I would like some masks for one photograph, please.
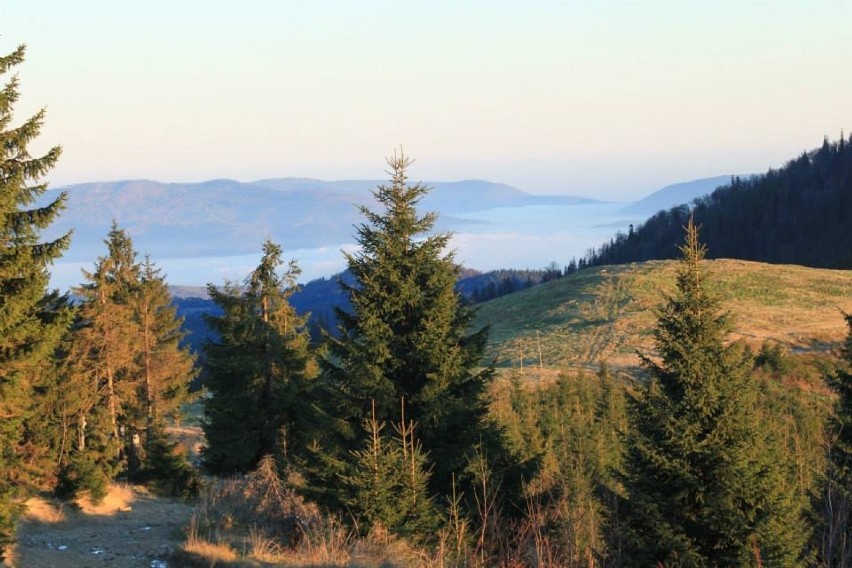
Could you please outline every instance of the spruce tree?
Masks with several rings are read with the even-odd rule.
[[[852,497],[852,315],[848,314],[845,317],[848,327],[848,333],[842,350],[843,366],[836,374],[832,384],[838,395],[835,430],[838,436],[832,447],[832,458],[845,487]]]
[[[41,157],[31,157],[27,147],[40,133],[45,114],[43,109],[21,124],[13,126],[13,107],[19,96],[17,77],[11,77],[0,91],[0,473],[0,561],[3,556],[2,550],[13,540],[15,524],[26,489],[21,476],[20,442],[27,412],[31,405],[33,377],[51,355],[67,323],[67,317],[44,317],[44,313],[50,309],[46,291],[49,281],[48,266],[60,256],[68,244],[69,235],[47,242],[40,240],[40,232],[50,225],[63,207],[66,197],[64,193],[51,203],[36,205],[36,201],[48,185],[38,182],[55,164],[61,153],[60,147],[54,147]],[[25,48],[21,46],[9,55],[0,56],[0,76],[24,61]]]
[[[461,475],[479,442],[489,439],[484,393],[493,373],[491,367],[480,367],[486,340],[486,330],[469,332],[473,313],[461,299],[455,287],[459,269],[451,253],[445,251],[451,235],[432,232],[436,219],[436,213],[418,214],[416,206],[429,190],[423,183],[408,185],[406,171],[412,161],[400,153],[388,158],[390,185],[381,185],[372,193],[382,210],[376,212],[365,206],[359,208],[365,220],[357,229],[358,252],[345,256],[355,283],[340,282],[351,304],[351,312],[337,310],[340,338],[328,338],[328,352],[322,363],[322,400],[328,426],[313,445],[319,462],[314,467],[314,486],[331,489],[318,497],[335,507],[351,497],[334,494],[333,478],[347,474],[352,465],[351,453],[363,450],[370,441],[361,426],[374,413],[378,423],[400,424],[404,416],[417,424],[418,437],[432,473],[429,487],[434,495],[450,495],[452,488],[452,474]]]
[[[697,229],[690,219],[679,265],[676,290],[659,311],[655,337],[658,358],[643,357],[644,365],[651,378],[630,400],[630,419],[624,481],[627,493],[625,512],[626,545],[623,557],[629,566],[798,566],[808,533],[785,485],[783,455],[771,434],[771,425],[760,422],[757,406],[758,385],[750,375],[751,361],[740,346],[724,343],[730,327],[729,316],[721,310],[701,263],[707,250],[699,242]]]
[[[289,461],[296,458],[305,444],[305,396],[309,375],[309,337],[307,331],[307,318],[296,313],[288,300],[296,289],[296,279],[300,271],[295,261],[291,261],[284,273],[280,274],[282,248],[268,239],[263,246],[264,254],[258,267],[247,277],[243,288],[228,284],[222,289],[208,284],[209,296],[222,309],[222,315],[205,317],[218,339],[205,344],[208,374],[207,386],[211,396],[205,400],[205,418],[204,429],[208,445],[204,452],[205,465],[209,470],[219,473],[246,472],[254,469],[263,457],[270,454]]]
[[[140,465],[147,477],[157,477],[168,472],[159,471],[156,463],[165,463],[162,456],[157,460],[151,460],[152,456],[173,445],[166,439],[165,428],[168,419],[179,421],[181,407],[189,398],[189,384],[197,375],[194,356],[182,342],[186,334],[182,329],[183,319],[178,317],[161,270],[146,255],[141,265],[138,289],[132,300],[136,321],[141,335],[137,351],[137,367],[141,374],[131,416],[130,425],[134,432],[143,432],[142,448],[130,447],[134,451],[143,453]]]
[[[848,314],[845,317],[848,327],[848,333],[841,353],[843,366],[830,378],[829,383],[838,395],[835,412],[830,427],[833,440],[830,449],[829,477],[824,505],[825,514],[822,549],[823,559],[826,565],[847,568],[852,567],[852,315]]]
[[[64,441],[68,441],[68,430],[63,430],[58,420],[61,390],[60,385],[65,353],[60,342],[59,346],[50,358],[46,358],[40,366],[31,375],[33,392],[29,411],[24,423],[24,434],[20,449],[23,458],[27,464],[28,484],[41,490],[50,490],[55,484],[58,464]],[[56,318],[63,318],[64,337],[73,320],[74,308],[68,295],[54,290],[45,299],[41,316],[45,321]]]
[[[345,493],[350,496],[346,504],[349,512],[363,531],[379,528],[404,536],[421,537],[432,534],[437,528],[439,517],[433,501],[428,492],[428,474],[425,454],[416,438],[416,425],[411,422],[393,425],[394,433],[385,432],[387,424],[381,424],[372,417],[364,423],[364,430],[368,437],[366,447],[350,452],[353,462],[352,473],[343,477],[341,481],[346,489]]]
[[[70,453],[66,466],[72,470],[81,464],[87,471],[98,468],[107,479],[126,467],[130,477],[155,476],[145,458],[148,447],[162,448],[169,443],[163,439],[167,419],[177,417],[181,404],[187,400],[189,384],[196,374],[193,357],[181,342],[184,336],[181,326],[182,322],[171,303],[164,277],[149,257],[139,264],[131,237],[114,222],[105,242],[109,253],[97,261],[93,272],[84,272],[87,282],[74,291],[81,300],[68,351],[68,362],[64,367],[65,380],[62,386],[63,416],[72,416],[76,429],[75,452]]]
[[[70,352],[71,364],[68,369],[71,374],[68,381],[89,392],[78,409],[77,430],[77,452],[87,455],[68,462],[70,467],[83,460],[88,468],[90,460],[97,464],[107,478],[112,477],[126,467],[127,450],[124,437],[128,433],[126,419],[135,402],[140,374],[138,353],[141,333],[131,301],[138,291],[140,268],[130,237],[114,221],[105,243],[108,249],[107,255],[99,258],[92,272],[84,271],[86,282],[73,291],[81,299]]]

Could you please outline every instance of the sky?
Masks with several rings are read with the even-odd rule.
[[[848,0],[773,1],[657,1],[343,0],[149,0],[143,1],[81,0],[1,0],[0,5],[0,52],[7,53],[20,43],[28,44],[27,59],[19,68],[21,98],[15,108],[18,121],[44,106],[49,113],[33,153],[61,143],[64,156],[48,177],[53,186],[92,181],[144,178],[166,181],[199,181],[223,177],[245,181],[274,177],[313,177],[322,179],[385,178],[385,157],[401,146],[416,160],[410,176],[427,180],[486,179],[510,184],[532,193],[559,193],[623,201],[637,199],[667,184],[711,176],[763,172],[852,129],[852,75],[849,71],[852,5]]]

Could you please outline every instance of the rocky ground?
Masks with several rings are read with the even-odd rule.
[[[185,540],[184,530],[188,523],[193,508],[188,505],[151,495],[144,488],[114,485],[102,503],[95,505],[84,499],[76,505],[61,504],[41,498],[30,499],[27,504],[27,511],[18,531],[18,543],[14,553],[14,566],[21,568],[92,568],[106,566],[117,568],[171,568],[170,558]]]

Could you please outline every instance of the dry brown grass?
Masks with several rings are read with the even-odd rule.
[[[23,517],[24,520],[47,524],[54,524],[67,521],[67,516],[64,511],[65,507],[63,503],[55,503],[41,497],[32,497],[26,501],[25,506],[26,508]]]
[[[261,530],[252,528],[249,532],[248,539],[248,550],[246,555],[252,558],[262,562],[278,564],[285,562],[287,558],[284,547],[273,538],[269,536]]]
[[[203,489],[189,528],[190,537],[183,549],[199,557],[204,557],[202,550],[197,548],[200,544],[225,545],[232,551],[244,551],[235,558],[239,561],[291,566],[345,566],[352,560],[352,534],[333,518],[322,516],[316,507],[305,502],[289,487],[280,481],[272,460],[263,462],[258,471],[248,476],[214,480]]]
[[[232,563],[228,566],[275,566],[352,567],[383,566],[387,568],[407,566],[431,567],[440,565],[433,559],[434,554],[421,549],[378,528],[365,537],[359,537],[334,517],[321,514],[315,505],[304,502],[291,487],[279,480],[271,462],[266,462],[257,472],[245,477],[215,480],[205,488],[189,526],[187,541],[182,551],[192,555],[192,565]]]
[[[139,494],[143,494],[148,495],[148,492],[142,487],[131,488],[130,486],[121,484],[111,484],[108,489],[107,494],[103,499],[97,502],[93,501],[90,496],[85,495],[77,499],[76,503],[82,513],[89,515],[93,515],[112,516],[120,512],[128,512],[132,510],[132,504]]]
[[[194,516],[188,528],[187,534],[187,538],[183,546],[183,550],[190,554],[202,557],[213,565],[217,563],[234,561],[238,558],[237,554],[229,544],[221,541],[213,542],[199,536],[197,522]]]
[[[150,565],[153,558],[166,558],[184,541],[183,530],[190,518],[191,506],[171,500],[154,497],[142,488],[123,485],[111,485],[102,504],[95,506],[85,499],[75,505],[68,505],[45,498],[34,498],[27,501],[27,508],[18,527],[15,565],[21,568],[78,568],[84,566],[109,566],[113,568],[136,568]]]

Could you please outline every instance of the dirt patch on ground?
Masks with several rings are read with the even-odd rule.
[[[114,485],[105,499],[97,505],[84,498],[75,505],[63,504],[39,498],[30,499],[27,503],[27,512],[19,526],[17,546],[14,553],[14,566],[21,568],[78,568],[106,566],[118,568],[157,567],[174,566],[168,560],[185,540],[184,530],[190,519],[192,506],[150,495],[144,488]]]

